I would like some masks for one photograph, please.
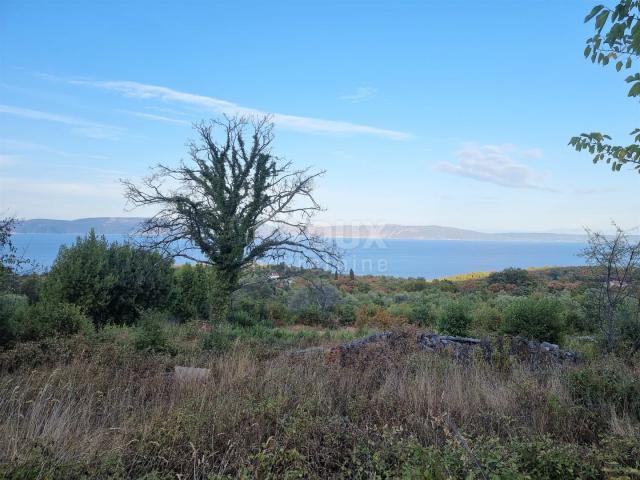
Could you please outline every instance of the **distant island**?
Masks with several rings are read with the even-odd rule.
[[[501,241],[527,241],[550,242],[584,242],[588,236],[577,234],[538,233],[488,233],[451,227],[433,225],[419,226],[412,226],[392,224],[383,225],[347,225],[320,227],[312,227],[311,231],[315,234],[328,237],[341,238],[371,238],[417,240],[448,240]]]
[[[433,225],[417,226],[390,224],[381,225],[354,225],[314,226],[310,228],[311,233],[331,238],[368,238],[418,240],[528,241],[547,242],[582,242],[586,241],[586,235],[549,233],[488,233],[451,227]],[[43,234],[73,234],[84,235],[92,228],[99,234],[132,234],[145,219],[141,217],[97,217],[72,220],[38,219],[24,220],[16,225],[16,233]]]
[[[134,232],[145,218],[139,217],[98,217],[94,218],[84,218],[73,220],[37,219],[23,220],[16,224],[15,233],[44,234],[74,234],[83,235],[93,228],[98,234],[128,234]]]

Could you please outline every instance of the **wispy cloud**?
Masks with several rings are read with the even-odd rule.
[[[128,97],[149,100],[154,99],[166,102],[194,106],[209,111],[228,114],[255,115],[264,115],[268,113],[258,109],[242,106],[232,102],[208,96],[184,92],[162,86],[147,84],[131,81],[102,81],[61,79],[47,75],[39,75],[43,77],[63,81],[69,84],[88,86],[116,92]],[[363,134],[398,140],[408,139],[412,136],[405,132],[346,122],[277,113],[270,113],[274,122],[280,127],[303,132],[327,134]]]
[[[100,155],[88,153],[77,153],[60,150],[48,146],[35,143],[9,139],[0,138],[0,148],[4,148],[16,151],[44,152],[44,153],[60,157],[102,160],[106,160],[110,157],[104,155]]]
[[[121,110],[121,112],[137,117],[149,120],[157,121],[161,122],[178,124],[185,125],[191,125],[191,123],[185,120],[172,118],[165,116],[160,115],[134,111],[126,110]]]
[[[518,157],[527,157],[526,151],[518,150],[514,145],[467,145],[456,152],[458,163],[444,162],[440,163],[436,168],[441,171],[507,187],[525,189],[553,190],[545,185],[547,174],[538,172],[517,160]]]
[[[101,139],[109,139],[114,140],[119,138],[122,132],[120,128],[102,124],[74,117],[36,110],[15,106],[0,104],[0,114],[16,116],[29,119],[59,123],[71,126],[73,132],[87,137]]]
[[[339,99],[347,101],[353,103],[359,103],[368,100],[372,98],[377,94],[378,90],[374,87],[362,86],[357,88],[356,88],[354,92],[340,96]]]

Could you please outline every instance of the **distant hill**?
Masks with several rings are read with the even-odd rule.
[[[65,234],[73,234],[84,235],[93,228],[98,234],[128,234],[133,232],[144,219],[140,217],[98,217],[96,218],[86,218],[71,220],[33,219],[23,221],[17,224],[15,231],[17,233]]]
[[[323,236],[338,238],[366,238],[430,240],[473,240],[496,241],[537,241],[580,242],[586,240],[586,235],[546,233],[486,233],[458,228],[432,225],[424,226],[413,226],[390,224],[383,225],[348,225],[321,227],[312,227],[313,233]]]
[[[390,224],[382,225],[345,225],[321,227],[317,226],[311,228],[312,233],[328,237],[339,238],[370,238],[420,240],[474,240],[497,241],[535,241],[580,242],[586,239],[585,235],[551,233],[487,233],[457,228],[433,225],[421,226],[413,226]],[[98,234],[126,234],[134,232],[140,223],[146,219],[139,217],[100,217],[72,220],[33,219],[23,221],[16,226],[16,233],[69,234],[85,235],[92,227]]]

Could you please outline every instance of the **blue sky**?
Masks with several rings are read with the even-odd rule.
[[[638,175],[630,170],[615,174],[566,146],[572,134],[602,129],[624,143],[637,124],[638,104],[627,99],[623,73],[590,64],[581,55],[592,27],[581,22],[594,3],[585,1],[226,2],[14,1],[0,1],[0,210],[26,218],[65,218],[144,215],[145,211],[126,212],[118,178],[139,178],[155,163],[175,164],[186,155],[185,141],[192,136],[190,122],[231,112],[271,112],[276,122],[276,152],[300,165],[328,170],[316,187],[317,198],[327,210],[316,221],[321,224],[368,223],[435,224],[490,231],[575,231],[584,226],[605,230],[612,219],[629,228],[638,225]]]

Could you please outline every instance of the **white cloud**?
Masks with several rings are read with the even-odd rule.
[[[529,159],[537,160],[541,159],[544,155],[544,153],[542,149],[538,148],[529,148],[531,149],[526,149],[521,152],[523,157]]]
[[[356,88],[354,92],[340,96],[339,98],[342,100],[348,101],[352,103],[359,103],[368,100],[372,98],[377,94],[378,90],[372,87],[366,87],[362,86],[357,88]]]
[[[134,111],[122,110],[122,112],[137,117],[155,121],[170,123],[185,125],[191,125],[191,122],[185,121],[187,120],[176,119],[160,115]]]
[[[524,157],[531,158],[531,150],[518,150],[514,145],[467,145],[456,152],[458,163],[443,162],[436,166],[438,170],[457,175],[512,188],[534,189],[553,191],[544,184],[548,175],[536,171],[516,160],[516,157]],[[540,155],[542,151],[536,150]]]
[[[72,132],[92,138],[113,140],[118,139],[123,130],[116,127],[101,124],[74,117],[9,105],[0,104],[0,114],[5,114],[29,119],[53,122],[72,126]]]
[[[172,103],[179,103],[198,107],[207,110],[219,113],[249,115],[264,115],[268,113],[257,109],[242,106],[235,103],[213,97],[183,92],[162,86],[146,84],[132,81],[107,81],[69,80],[61,79],[69,84],[90,86],[120,93],[128,97],[143,99],[156,99]],[[404,141],[412,136],[408,133],[341,121],[336,121],[277,113],[271,113],[272,119],[280,127],[303,132],[331,134],[365,134]],[[40,75],[46,78],[55,79],[55,77]]]

